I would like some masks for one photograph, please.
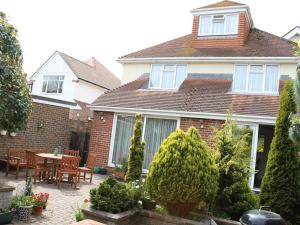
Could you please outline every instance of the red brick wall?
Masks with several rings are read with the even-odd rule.
[[[110,146],[112,128],[114,113],[112,112],[94,112],[94,117],[92,123],[91,135],[90,140],[89,152],[96,153],[97,155],[96,164],[99,166],[106,167],[108,163],[108,161]]]
[[[33,103],[33,109],[26,130],[18,132],[16,137],[4,136],[0,136],[0,157],[6,154],[8,148],[22,148],[26,149],[31,148],[46,148],[53,151],[55,147],[60,146],[64,149],[68,147],[70,135],[69,130],[69,109],[61,107],[44,104],[37,103]],[[44,126],[42,129],[38,129],[38,123],[43,122]]]
[[[226,36],[218,36],[198,37],[199,16],[194,16],[193,22],[192,35],[192,46],[196,48],[228,47],[228,46],[233,47],[242,46],[247,38],[250,28],[249,24],[247,20],[246,15],[245,13],[240,13],[239,18],[238,35]]]
[[[182,130],[187,131],[189,127],[193,126],[197,128],[199,132],[202,137],[207,143],[207,144],[212,145],[212,135],[214,134],[214,130],[220,128],[224,122],[223,120],[217,120],[205,119],[185,118],[181,118],[181,122],[180,127]]]

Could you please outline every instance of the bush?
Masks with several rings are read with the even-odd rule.
[[[192,127],[186,132],[178,129],[172,133],[162,143],[154,157],[152,162],[150,165],[147,181],[148,190],[151,198],[161,205],[166,207],[170,213],[181,216],[185,216],[200,202],[204,202],[208,204],[214,197],[217,191],[218,171],[213,159],[209,153],[209,149],[205,142],[201,138],[196,128]]]
[[[134,201],[131,196],[125,185],[110,177],[107,180],[100,184],[98,188],[91,189],[90,192],[90,201],[94,209],[100,210],[112,213],[118,213],[129,210],[135,206]]]
[[[216,150],[219,154],[219,159],[217,160],[219,167],[220,178],[219,183],[219,189],[214,207],[217,212],[225,213],[233,219],[238,220],[243,212],[258,207],[258,201],[255,195],[252,191],[248,183],[248,179],[250,174],[250,158],[251,148],[249,143],[251,141],[248,129],[238,129],[231,117],[229,115],[222,128],[216,132],[215,140]]]
[[[142,172],[143,167],[144,153],[144,149],[145,145],[142,141],[142,126],[143,126],[142,122],[142,118],[140,114],[137,114],[135,118],[134,133],[131,139],[131,144],[129,149],[128,170],[126,174],[125,179],[127,182],[137,181],[135,180],[140,180]]]
[[[299,157],[297,153],[297,150],[289,138],[289,131],[291,124],[291,115],[296,112],[295,97],[292,82],[287,82],[281,94],[280,101],[280,107],[275,127],[275,134],[272,141],[267,163],[265,175],[263,178],[260,196],[261,204],[270,206],[272,210],[278,213],[291,224],[295,225],[299,225],[300,223],[300,177]]]

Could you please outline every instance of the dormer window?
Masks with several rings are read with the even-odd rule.
[[[226,15],[203,15],[199,17],[199,23],[198,36],[202,36],[221,35],[234,35],[238,33],[238,14],[230,14]]]
[[[183,82],[187,75],[187,67],[186,65],[182,65],[166,64],[165,65],[161,64],[153,64],[151,70],[149,84],[149,88],[156,89],[178,89],[182,82]]]
[[[43,81],[42,92],[47,93],[62,93],[64,78],[64,76],[58,75],[45,75],[43,79]]]

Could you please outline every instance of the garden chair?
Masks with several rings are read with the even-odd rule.
[[[16,178],[17,180],[19,176],[19,172],[21,168],[25,168],[26,166],[26,159],[25,150],[23,149],[9,149],[7,154],[6,165],[6,174],[5,174],[7,177],[10,172],[10,167],[15,167],[16,169],[16,174],[15,172]]]
[[[77,157],[81,156],[80,155],[80,154],[79,150],[64,150],[64,155],[72,156]]]
[[[79,172],[78,181],[79,184],[80,178],[83,178],[85,182],[86,176],[86,174],[89,173],[90,175],[90,183],[92,183],[92,179],[94,171],[94,169],[96,162],[96,154],[94,153],[90,153],[88,156],[87,161],[85,167],[80,167],[78,168]],[[81,176],[81,173],[83,173],[83,176]]]
[[[72,186],[74,183],[75,188],[77,188],[78,176],[79,171],[78,170],[80,159],[80,157],[66,156],[63,155],[58,169],[56,175],[56,183],[58,188],[60,189],[60,183],[61,183],[64,176],[65,175],[69,176],[68,177],[68,182],[70,182]]]
[[[34,171],[33,177],[34,183],[35,185],[36,181],[37,175],[39,176],[39,181],[41,181],[41,177],[42,173],[48,174],[47,175],[47,180],[49,179],[51,170],[51,166],[47,166],[43,164],[40,164],[37,158],[39,158],[36,156],[36,152],[27,150],[26,153],[26,162],[27,160],[26,169],[26,181],[27,179],[29,174],[29,170],[33,169]]]

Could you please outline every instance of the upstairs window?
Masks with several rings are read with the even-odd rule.
[[[199,19],[199,25],[198,34],[199,36],[220,35],[228,35],[237,34],[238,32],[238,14],[231,14],[227,15],[208,15],[200,16]]]
[[[182,82],[183,82],[187,75],[187,66],[185,65],[176,65],[168,64],[164,65],[158,64],[154,64],[156,65],[152,65],[152,67],[150,75],[149,88],[158,89],[178,89]]]
[[[44,76],[43,83],[42,92],[47,93],[62,93],[64,78],[64,76],[56,75],[46,75],[48,76]]]
[[[279,65],[235,65],[235,71],[233,81],[232,90],[236,92],[260,93],[269,93],[274,94],[278,93],[279,79]]]

